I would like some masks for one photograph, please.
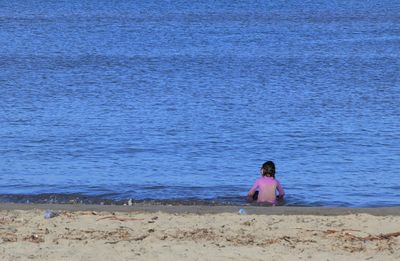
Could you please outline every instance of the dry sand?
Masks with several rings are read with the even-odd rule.
[[[374,210],[304,208],[304,214],[297,213],[301,210],[275,207],[265,208],[247,207],[249,214],[240,216],[237,212],[238,207],[233,206],[224,208],[183,206],[168,208],[160,206],[146,206],[126,208],[110,207],[104,206],[38,205],[0,204],[0,260],[281,260],[400,260],[400,212],[398,208]],[[60,215],[50,219],[44,219],[44,209],[50,207],[59,211]]]

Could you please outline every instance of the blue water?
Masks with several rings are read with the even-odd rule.
[[[116,200],[137,199],[170,200],[189,199],[242,204],[247,191],[258,176],[260,165],[266,160],[274,160],[277,166],[277,176],[287,192],[286,205],[341,206],[359,207],[400,205],[400,3],[395,1],[244,1],[164,1],[46,1],[0,1],[0,199],[12,201],[22,195],[77,195]]]

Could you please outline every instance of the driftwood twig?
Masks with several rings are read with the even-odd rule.
[[[125,239],[114,241],[110,241],[104,243],[106,244],[116,244],[123,241],[131,242],[132,241],[140,241],[148,237],[148,235],[144,235],[134,238]]]
[[[400,236],[400,232],[389,233],[376,235],[371,235],[363,237],[361,236],[357,236],[347,232],[343,234],[343,235],[351,239],[351,240],[368,241],[382,240],[389,239]],[[333,232],[327,231],[327,233],[335,233]]]
[[[372,235],[365,237],[361,237],[358,239],[365,240],[378,240],[389,239],[391,238],[400,236],[400,232],[395,232],[393,233],[381,234],[373,236],[374,235]]]
[[[145,219],[132,218],[124,217],[120,217],[112,215],[113,216],[108,216],[97,219],[97,221],[107,219],[113,220],[124,221],[142,221]]]

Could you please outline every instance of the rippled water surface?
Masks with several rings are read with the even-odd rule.
[[[277,165],[277,177],[286,189],[288,205],[353,206],[382,206],[400,205],[400,5],[395,1],[237,1],[166,2],[152,1],[73,1],[0,1],[0,195],[0,201],[12,201],[27,195],[68,194],[117,200],[133,199],[183,199],[243,203],[243,197],[258,175],[259,166],[266,160],[273,159]]]

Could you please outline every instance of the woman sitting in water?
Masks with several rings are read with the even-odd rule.
[[[271,161],[266,161],[262,166],[260,170],[261,177],[257,179],[252,187],[248,193],[249,199],[257,200],[258,203],[269,203],[275,205],[277,201],[276,191],[278,191],[278,198],[283,200],[285,193],[279,181],[275,179],[275,164]]]

